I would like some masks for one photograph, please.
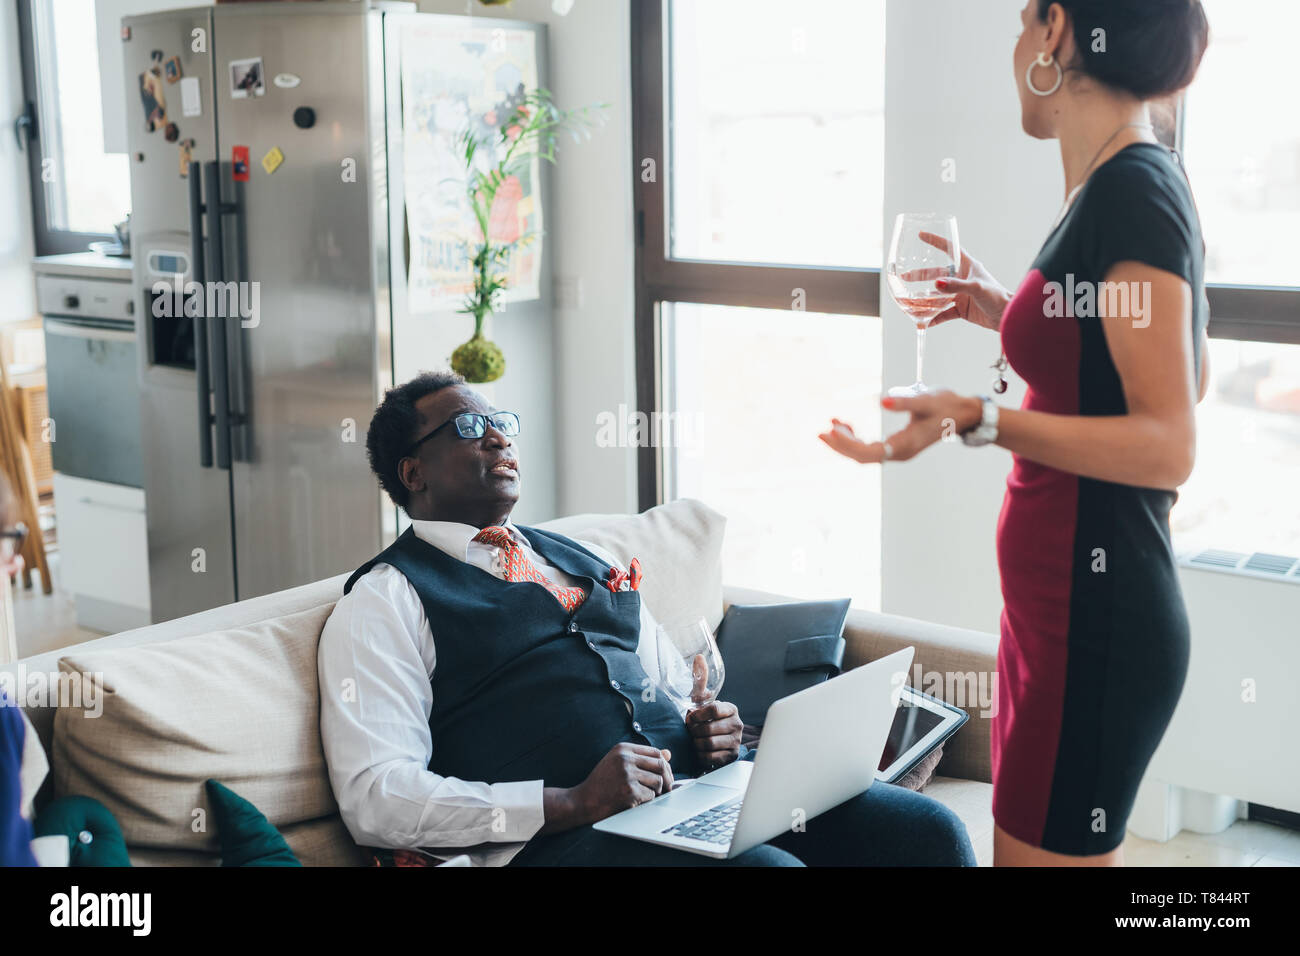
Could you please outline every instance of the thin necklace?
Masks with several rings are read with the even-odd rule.
[[[1087,181],[1088,176],[1109,145],[1125,130],[1130,128],[1145,129],[1154,133],[1154,126],[1149,123],[1128,123],[1115,130],[1102,145],[1085,169],[1078,185],[1070,191],[1052,227],[1054,229],[1061,223]]]
[[[1129,123],[1118,128],[1104,142],[1085,169],[1079,184],[1068,194],[1062,207],[1052,226],[1053,231],[1061,224],[1086,182],[1088,176],[1109,145],[1125,130],[1131,128],[1145,129],[1154,133],[1154,126],[1149,123]],[[1000,354],[998,361],[991,367],[994,371],[993,391],[997,394],[1004,394],[1008,389],[1008,383],[1006,379],[1009,363],[1004,350]]]

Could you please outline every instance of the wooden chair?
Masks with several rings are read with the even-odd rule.
[[[24,437],[24,429],[16,412],[15,394],[10,385],[8,372],[4,362],[0,360],[0,467],[10,484],[14,501],[14,513],[10,520],[22,521],[28,529],[22,552],[25,562],[22,574],[24,588],[30,588],[33,568],[40,573],[43,594],[52,594],[52,581],[40,525],[38,495],[31,452]]]

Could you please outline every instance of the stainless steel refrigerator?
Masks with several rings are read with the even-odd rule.
[[[131,241],[137,302],[141,417],[153,620],[159,621],[321,579],[354,568],[372,556],[396,533],[396,513],[379,492],[366,460],[365,431],[375,406],[392,379],[394,330],[411,319],[405,312],[405,228],[402,214],[400,28],[415,19],[468,23],[470,19],[417,14],[413,4],[353,2],[227,4],[126,18],[122,22],[133,208]],[[542,66],[545,27],[509,22],[510,28],[534,30]],[[183,283],[194,281],[205,289],[201,310]],[[227,317],[197,314],[214,306]]]

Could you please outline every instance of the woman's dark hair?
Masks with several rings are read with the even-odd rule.
[[[409,500],[409,491],[402,482],[398,470],[398,464],[418,437],[415,433],[422,421],[416,403],[427,395],[449,387],[465,384],[465,380],[453,371],[424,372],[410,381],[388,390],[373,416],[368,429],[366,443],[369,463],[381,486],[395,504],[405,509]]]
[[[1181,91],[1193,81],[1209,42],[1209,25],[1200,0],[1038,0],[1038,16],[1045,22],[1052,4],[1057,3],[1071,16],[1078,62],[1061,65],[1068,70],[1077,70],[1113,88],[1147,101]]]

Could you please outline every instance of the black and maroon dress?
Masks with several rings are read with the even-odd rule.
[[[1004,601],[998,661],[998,705],[992,728],[993,814],[1000,828],[1019,840],[1061,854],[1091,855],[1109,852],[1121,844],[1140,780],[1180,698],[1188,664],[1189,630],[1170,539],[1169,514],[1177,493],[1084,478],[1015,456],[998,527],[998,555]],[[1126,397],[1099,318],[1104,307],[1141,321],[1131,297],[1126,314],[1117,289],[1108,294],[1101,284],[1114,264],[1131,260],[1182,276],[1193,290],[1192,340],[1199,379],[1201,334],[1209,320],[1203,280],[1204,247],[1191,191],[1177,159],[1161,145],[1139,143],[1123,149],[1093,173],[1064,219],[1051,234],[1003,316],[1001,334],[1008,361],[1029,386],[1023,409],[1066,415],[1115,416],[1127,414]]]

